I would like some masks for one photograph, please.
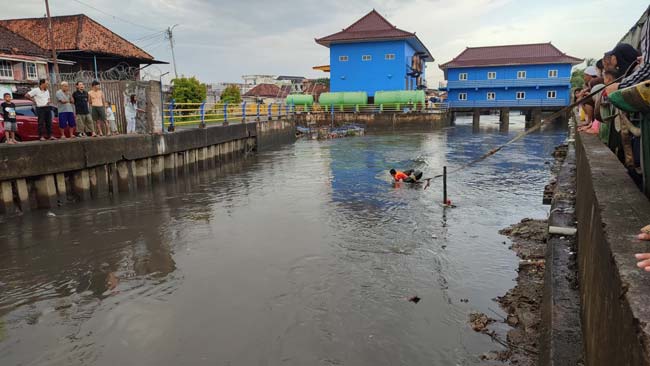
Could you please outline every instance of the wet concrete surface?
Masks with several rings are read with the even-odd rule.
[[[548,209],[542,205],[542,191],[548,180],[552,149],[565,138],[565,130],[554,128],[526,137],[475,167],[449,177],[449,195],[456,209],[443,209],[441,181],[434,181],[429,189],[393,186],[386,171],[392,167],[421,169],[428,175],[439,174],[443,166],[459,166],[522,131],[524,120],[511,115],[510,133],[498,133],[498,117],[483,117],[481,130],[472,131],[471,120],[458,119],[456,127],[427,133],[378,134],[330,141],[301,141],[233,164],[127,197],[94,201],[46,212],[38,211],[0,222],[0,365],[423,365],[478,365],[479,355],[497,347],[488,337],[474,333],[467,324],[468,313],[499,308],[492,299],[513,287],[519,260],[498,230],[527,217],[545,218]],[[421,300],[416,304],[407,300],[416,294]]]

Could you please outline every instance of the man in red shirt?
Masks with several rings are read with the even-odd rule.
[[[409,183],[417,183],[422,177],[422,172],[412,170],[408,170],[404,172],[400,171],[396,171],[395,169],[390,169],[390,173],[396,182],[400,182],[401,181]]]

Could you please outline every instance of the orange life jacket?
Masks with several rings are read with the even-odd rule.
[[[408,178],[409,176],[405,174],[405,173],[401,171],[397,171],[395,175],[394,174],[394,179],[397,181],[402,181]]]

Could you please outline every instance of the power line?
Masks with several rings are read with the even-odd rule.
[[[126,23],[149,30],[154,31],[158,31],[158,30],[139,24],[120,17],[114,15],[79,0],[72,0],[80,4],[111,17],[116,20],[119,20]]]

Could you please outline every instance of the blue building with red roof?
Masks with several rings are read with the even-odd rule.
[[[552,109],[570,104],[571,74],[572,65],[580,64],[583,60],[564,53],[550,43],[478,47],[468,47],[452,60],[439,66],[443,71],[447,82],[448,100],[450,107],[455,109],[535,107]]]
[[[373,10],[348,27],[339,32],[317,39],[317,43],[330,49],[330,91],[335,92],[343,92],[366,91],[369,97],[373,97],[376,91],[401,90],[414,90],[426,88],[426,62],[434,61],[433,57],[416,34],[400,29],[393,25],[376,11]]]

